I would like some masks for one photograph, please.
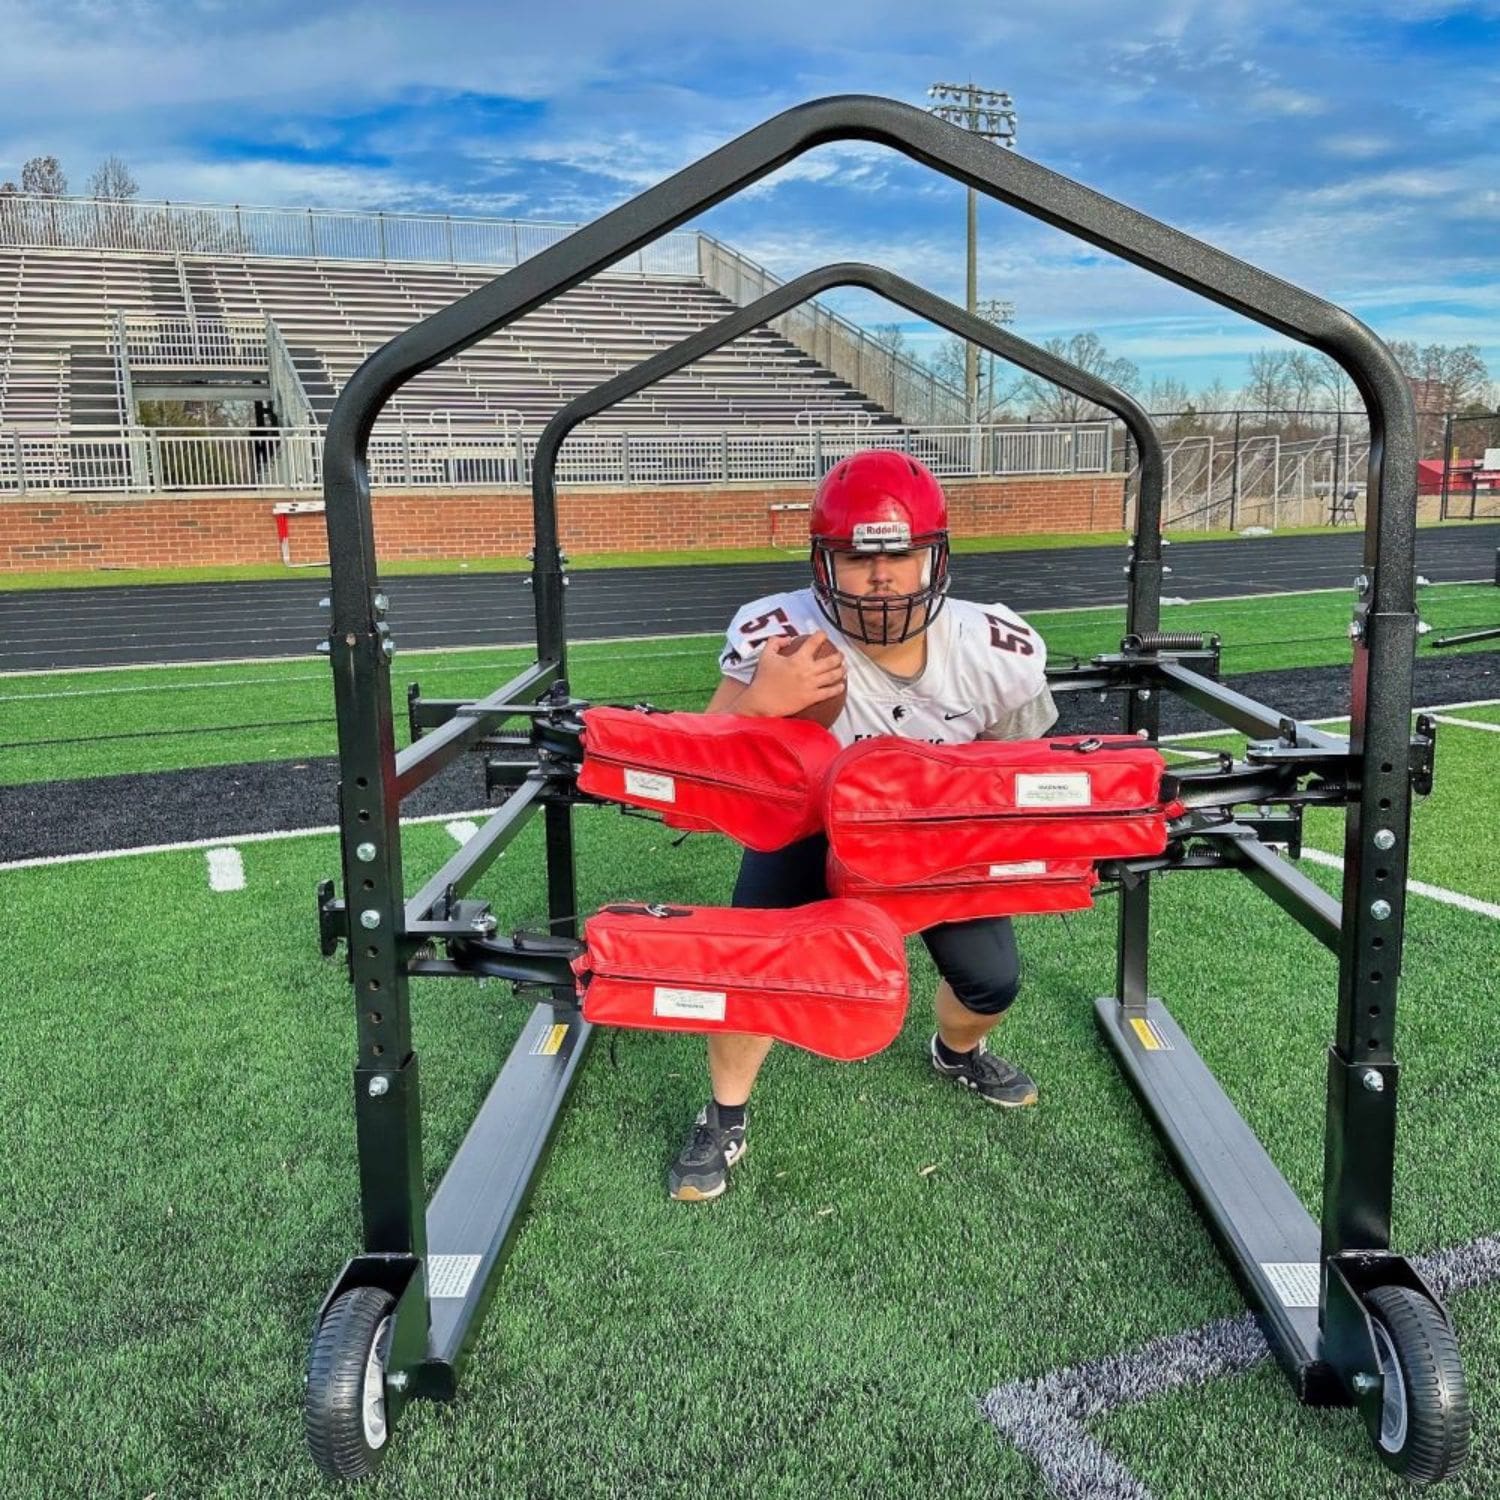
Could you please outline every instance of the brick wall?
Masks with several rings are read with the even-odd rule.
[[[132,497],[7,497],[0,501],[0,572],[276,562],[279,549],[271,494]],[[566,490],[559,498],[559,530],[565,550],[578,553],[764,546],[773,541],[792,546],[805,537],[806,512],[772,513],[770,506],[808,501],[807,484],[737,484],[708,488]],[[384,560],[522,554],[531,546],[531,499],[528,491],[380,493],[374,500],[377,552]],[[954,536],[1111,530],[1120,528],[1122,479],[1118,476],[1028,477],[945,481]],[[327,555],[325,524],[320,513],[289,516],[292,561],[316,561]]]

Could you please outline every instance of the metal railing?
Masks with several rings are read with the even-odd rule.
[[[131,250],[158,253],[435,263],[500,267],[513,266],[571,234],[579,225],[570,223],[266,206],[224,205],[9,194],[0,196],[0,244],[77,249]],[[668,235],[612,266],[607,274],[698,276],[697,235],[685,232]]]
[[[682,485],[766,481],[812,481],[849,453],[874,445],[910,452],[942,477],[1110,473],[1113,443],[1108,422],[1067,426],[865,428],[842,423],[823,428],[802,427],[660,431],[595,429],[576,432],[564,446],[557,470],[561,482],[596,485]],[[0,430],[0,493],[244,491],[317,490],[321,485],[322,434],[314,428],[225,431],[136,429],[114,434],[30,433]],[[387,488],[507,487],[529,484],[538,432],[518,430],[481,433],[405,428],[372,436],[368,458],[372,483]]]
[[[968,416],[963,392],[947,384],[923,365],[877,341],[854,324],[813,300],[773,320],[768,326],[886,410],[915,425],[963,424]],[[699,270],[704,283],[739,306],[747,306],[783,283],[772,272],[707,234],[699,234]]]
[[[160,368],[267,369],[269,359],[266,319],[126,316],[118,324],[126,361],[132,369]]]

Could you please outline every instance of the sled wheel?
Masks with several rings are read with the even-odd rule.
[[[1364,1303],[1372,1321],[1384,1384],[1384,1397],[1375,1442],[1381,1461],[1416,1484],[1436,1483],[1454,1474],[1468,1458],[1472,1414],[1456,1339],[1441,1312],[1423,1295],[1407,1288],[1387,1285],[1371,1292]]]
[[[360,1479],[373,1473],[381,1461],[390,1436],[385,1399],[385,1371],[391,1335],[394,1298],[376,1287],[358,1287],[344,1293],[334,1302],[317,1331],[310,1351],[304,1408],[305,1430],[313,1459],[326,1475],[340,1479]]]

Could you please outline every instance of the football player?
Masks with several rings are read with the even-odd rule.
[[[722,678],[705,711],[778,717],[817,717],[844,746],[871,735],[896,735],[942,743],[1041,737],[1058,718],[1043,672],[1047,652],[1038,634],[1009,609],[950,598],[947,503],[939,482],[923,464],[900,452],[867,449],[837,464],[818,485],[810,513],[812,583],[748,603],[734,616],[720,660]],[[991,1104],[1014,1108],[1036,1103],[1037,1087],[1022,1070],[987,1049],[984,1040],[1016,998],[1020,962],[1010,919],[999,917],[939,925],[921,934],[941,977],[935,996],[936,1028],[928,1047],[932,1069]],[[669,1193],[678,1200],[707,1201],[725,1192],[728,1170],[746,1149],[746,1102],[772,1039],[745,1034],[714,1034],[707,1039],[712,1094],[669,1172]],[[819,834],[769,854],[745,850],[732,900],[736,907],[782,908],[826,899],[826,839]]]

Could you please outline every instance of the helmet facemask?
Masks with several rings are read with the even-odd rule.
[[[949,547],[946,533],[934,533],[911,538],[902,527],[900,535],[887,537],[860,536],[877,528],[858,526],[853,542],[815,537],[812,543],[813,592],[822,614],[846,637],[874,646],[898,644],[918,636],[928,629],[941,611],[950,583],[948,568]],[[909,593],[856,593],[839,587],[836,556],[867,556],[878,553],[903,554],[925,550],[921,587]]]

